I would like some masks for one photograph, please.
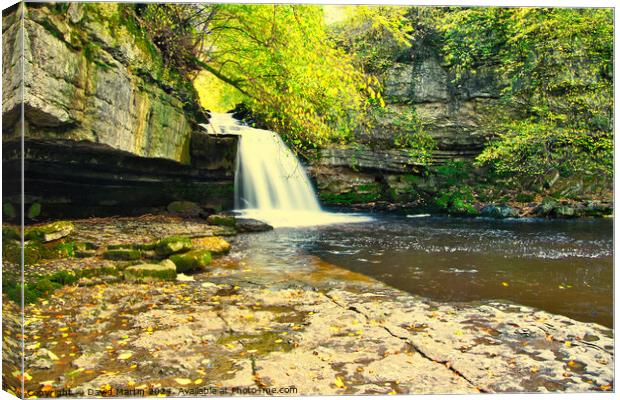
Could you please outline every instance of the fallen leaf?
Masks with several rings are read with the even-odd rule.
[[[189,379],[185,378],[175,378],[175,380],[178,384],[183,385],[187,385],[192,383],[193,382]]]
[[[501,285],[505,287],[508,287],[509,285],[509,283],[504,281],[505,282],[501,282]]]
[[[334,383],[338,388],[345,389],[346,387],[343,381],[340,377],[336,377],[334,381]]]
[[[120,355],[116,358],[119,360],[126,360],[132,357],[134,355],[130,352],[126,352],[119,354]]]

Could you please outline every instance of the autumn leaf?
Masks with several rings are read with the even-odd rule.
[[[178,384],[183,385],[188,385],[192,383],[193,382],[189,379],[185,378],[175,378],[175,380]]]
[[[126,360],[132,357],[134,355],[130,352],[124,352],[120,354],[119,355],[117,358],[119,360]]]
[[[340,377],[336,377],[334,381],[334,383],[338,388],[345,389],[346,387],[344,382]]]

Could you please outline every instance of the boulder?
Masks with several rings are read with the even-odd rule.
[[[584,215],[589,216],[593,216],[600,217],[610,215],[613,211],[611,204],[607,204],[597,201],[587,201],[583,209]]]
[[[551,214],[551,213],[557,205],[557,203],[554,199],[550,198],[545,198],[539,205],[534,208],[533,213],[535,215],[541,217],[545,217]]]
[[[172,281],[176,279],[176,268],[171,262],[163,262],[159,264],[141,264],[128,267],[124,270],[124,275],[126,280],[132,282],[145,282],[163,280]]]
[[[44,225],[30,227],[25,230],[25,240],[35,240],[44,242],[48,242],[60,239],[69,235],[73,232],[74,228],[73,222],[65,221],[58,221]]]
[[[15,218],[17,214],[15,208],[11,203],[7,202],[3,204],[3,215],[6,219],[11,220]]]
[[[188,251],[192,249],[192,244],[190,238],[182,236],[173,236],[162,239],[155,244],[155,250],[158,254],[162,256],[166,256],[177,253]]]
[[[236,227],[239,232],[247,233],[250,232],[261,232],[266,231],[273,230],[272,226],[264,222],[258,220],[246,218],[240,218],[236,220]]]
[[[196,204],[196,203],[188,201],[174,201],[167,206],[167,211],[172,214],[187,217],[196,217],[200,215],[203,211],[201,207]]]
[[[203,237],[195,238],[191,239],[192,245],[194,249],[208,250],[213,254],[221,254],[226,253],[230,250],[231,246],[229,242],[222,238],[217,236],[211,236],[209,237]]]
[[[97,246],[95,244],[88,242],[76,242],[74,248],[74,256],[78,258],[82,258],[91,257],[96,255]]]
[[[26,215],[27,218],[33,220],[31,219],[36,219],[41,213],[41,204],[39,203],[33,203],[29,208]]]
[[[208,266],[211,262],[211,253],[207,250],[200,249],[196,249],[182,254],[178,254],[171,256],[169,260],[176,265],[176,272],[181,273],[202,269]]]
[[[111,260],[122,260],[127,261],[140,259],[141,254],[139,250],[131,249],[108,249],[102,254],[103,258]]]
[[[207,222],[212,225],[219,226],[228,226],[232,227],[236,226],[236,222],[235,217],[231,215],[221,214],[212,214],[214,215],[210,215],[207,219]]]
[[[517,210],[507,205],[487,205],[480,210],[480,215],[496,218],[515,218],[520,216]]]
[[[554,208],[553,213],[556,217],[563,218],[569,218],[576,217],[576,210],[572,207],[564,205]]]

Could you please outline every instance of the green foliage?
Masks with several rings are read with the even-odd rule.
[[[364,68],[365,72],[374,75],[381,74],[391,67],[396,59],[411,46],[411,33],[413,29],[410,21],[406,16],[408,8],[396,6],[348,6],[343,9],[344,18],[330,26],[330,33],[338,47],[343,49],[350,54],[354,54],[357,62]]]
[[[9,220],[11,220],[15,218],[17,214],[14,205],[9,202],[7,202],[2,205],[3,216]]]
[[[450,186],[461,184],[468,178],[471,171],[471,165],[467,164],[462,161],[449,161],[434,168],[433,170],[445,185]]]
[[[496,71],[504,82],[501,102],[494,114],[494,125],[498,140],[488,146],[478,160],[479,164],[489,164],[506,176],[541,178],[548,170],[557,169],[566,174],[602,175],[611,178],[613,170],[613,147],[612,124],[613,98],[612,56],[613,44],[613,13],[612,9],[524,8],[511,9],[491,8],[473,8],[469,9],[455,9],[446,14],[440,29],[445,37],[445,58],[455,72],[457,81],[482,65]]]
[[[225,4],[221,6],[211,28],[214,33],[208,39],[209,51],[204,53],[202,67],[246,95],[245,101],[256,117],[265,123],[266,127],[282,134],[287,142],[298,150],[317,146],[330,141],[348,141],[360,125],[365,111],[373,102],[378,102],[378,80],[367,77],[353,65],[353,58],[337,48],[327,34],[321,6]]]
[[[320,196],[321,201],[327,204],[342,205],[362,204],[370,202],[379,200],[381,198],[381,194],[376,192],[360,193],[356,191],[352,191],[344,193],[339,194],[327,193],[321,193]]]
[[[613,173],[613,136],[611,132],[596,132],[559,127],[554,124],[532,122],[532,119],[505,123],[497,141],[490,143],[476,161],[481,164],[492,164],[497,172],[504,175],[532,176],[542,180],[545,174],[554,169],[558,170],[563,177],[575,174],[599,175],[611,177]]]
[[[465,186],[452,186],[441,192],[435,199],[436,204],[441,208],[451,214],[459,214],[474,215],[478,213],[471,203],[475,200],[474,196],[469,186],[463,185]]]
[[[432,161],[432,153],[436,147],[436,142],[425,129],[414,108],[408,108],[404,111],[393,110],[389,107],[384,108],[375,108],[373,111],[373,116],[377,122],[375,124],[379,129],[388,130],[394,132],[394,147],[408,150],[409,157],[419,163],[425,165],[430,165]]]
[[[30,219],[34,219],[41,215],[41,205],[42,204],[34,202],[29,208],[27,212],[27,218]]]

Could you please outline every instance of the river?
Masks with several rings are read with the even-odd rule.
[[[373,215],[374,220],[361,223],[343,224],[297,228],[279,228],[267,233],[240,236],[235,247],[236,256],[271,269],[314,269],[316,256],[326,262],[363,274],[410,293],[441,301],[458,302],[501,300],[534,307],[587,322],[596,322],[611,328],[613,324],[613,224],[611,220],[500,220],[425,216],[414,218],[389,215]]]

